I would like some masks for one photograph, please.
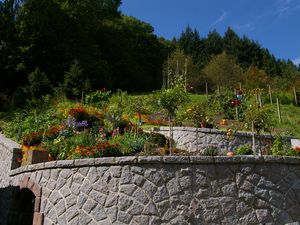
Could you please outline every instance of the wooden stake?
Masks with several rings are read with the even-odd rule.
[[[239,106],[234,107],[236,108],[236,120],[239,121],[238,107]]]
[[[256,147],[255,138],[254,125],[254,121],[252,121],[251,125],[252,129],[251,127],[252,131],[252,150],[255,156],[256,154]]]
[[[217,90],[218,95],[220,95],[220,85],[218,85]]]
[[[179,73],[179,61],[177,60],[176,74],[178,77]]]
[[[260,93],[259,92],[258,98],[259,100],[259,105],[261,109],[262,106],[262,97]]]
[[[295,103],[296,107],[298,104],[297,99],[296,88],[294,86],[293,90],[294,94]]]
[[[272,98],[272,94],[271,87],[272,86],[268,85],[269,92],[270,104],[273,104]]]
[[[242,83],[240,81],[239,85],[239,89],[242,90]]]
[[[169,116],[169,154],[171,157],[172,153],[172,127],[171,120],[171,116]]]
[[[184,72],[185,82],[185,92],[187,92],[187,64],[188,62],[186,57],[185,62],[185,68]]]
[[[283,122],[282,121],[280,107],[279,100],[280,99],[276,98],[277,106],[277,110],[279,123]]]

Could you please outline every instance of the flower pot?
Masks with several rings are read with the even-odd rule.
[[[22,161],[21,166],[25,166],[27,165],[39,163],[43,162],[47,162],[48,160],[48,151],[36,150],[26,150],[28,151],[23,151],[23,157]]]

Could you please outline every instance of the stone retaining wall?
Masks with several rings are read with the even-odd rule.
[[[15,188],[14,187],[10,187],[10,180],[11,180],[9,176],[10,170],[18,167],[18,166],[16,158],[21,155],[20,154],[20,145],[6,138],[1,134],[0,135],[0,225],[6,225],[6,215],[8,210],[10,206],[10,201],[15,190]]]
[[[44,215],[44,225],[57,224],[101,224],[105,225],[112,224],[122,225],[127,224],[152,224],[163,225],[176,224],[180,225],[189,224],[195,225],[204,224],[244,225],[257,224],[285,224],[300,221],[300,159],[291,157],[255,156],[231,157],[161,157],[127,157],[90,159],[50,162],[22,167],[11,171],[11,184],[15,186],[27,182],[40,186],[42,191],[40,212]]]
[[[235,132],[233,136],[232,140],[228,141],[226,137],[226,131],[216,130],[218,129],[198,128],[198,149],[202,152],[209,146],[213,146],[219,148],[219,154],[226,154],[227,149],[234,151],[240,146],[247,145],[252,146],[252,132]],[[191,152],[195,152],[197,148],[197,141],[196,128],[188,127],[174,127],[173,138],[176,144],[177,148]],[[262,152],[267,153],[272,145],[275,138],[271,135],[267,134],[263,134],[259,136],[255,135],[256,143],[256,149],[261,148]],[[159,128],[155,128],[151,131],[162,134],[169,137],[169,127],[161,127]],[[289,146],[291,141],[292,137],[284,137],[284,139]]]

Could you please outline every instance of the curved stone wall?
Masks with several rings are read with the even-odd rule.
[[[207,148],[207,146],[213,146],[219,148],[219,154],[225,155],[228,149],[234,151],[240,146],[247,145],[252,146],[252,132],[235,132],[232,138],[229,142],[226,138],[226,131],[218,130],[217,129],[199,128],[198,131],[198,149],[203,152],[203,150]],[[196,151],[197,147],[197,141],[196,128],[190,127],[174,127],[173,138],[179,149],[186,150],[192,152]],[[256,143],[256,149],[262,148],[261,149],[263,153],[267,154],[275,138],[269,134],[263,134],[259,136],[255,135]],[[169,137],[169,127],[161,127],[159,128],[153,128],[153,132],[159,133]],[[293,137],[284,137],[283,140],[285,140],[287,145],[291,145],[290,141]]]
[[[176,224],[180,225],[189,224],[195,225],[202,224],[248,224],[285,224],[300,221],[300,158],[264,156],[220,157],[128,157],[91,159],[50,162],[22,167],[11,171],[11,184],[16,186],[28,179],[33,185],[37,184],[42,190],[40,213],[44,214],[44,224],[106,224],[139,224]]]

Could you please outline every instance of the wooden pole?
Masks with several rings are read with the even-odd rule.
[[[239,82],[239,89],[242,90],[242,84],[243,83]]]
[[[254,155],[256,155],[256,148],[255,137],[254,126],[254,122],[253,120],[251,124],[252,130],[252,150]]]
[[[258,106],[259,102],[258,97],[258,93],[255,94],[256,99],[256,103]]]
[[[235,108],[236,110],[236,120],[239,121],[238,107],[237,104]]]
[[[188,62],[186,57],[185,62],[185,68],[184,72],[185,80],[185,92],[187,92],[187,64]]]
[[[177,59],[176,64],[177,62],[176,72],[177,77],[179,74],[179,61]]]
[[[218,95],[220,95],[220,85],[218,85],[217,90]]]
[[[293,90],[294,94],[295,103],[296,107],[298,104],[297,99],[296,88],[294,86]]]
[[[262,106],[262,97],[260,92],[258,96],[259,102],[260,109]]]
[[[170,69],[170,60],[168,56],[167,63],[167,74],[165,79],[166,79],[165,83],[166,87],[164,88],[168,89],[169,87],[169,83]]]
[[[279,100],[280,99],[276,98],[277,106],[278,120],[280,124],[282,121],[280,107]]]
[[[268,85],[269,92],[270,104],[273,104],[272,98],[272,94],[271,87],[272,86]]]

